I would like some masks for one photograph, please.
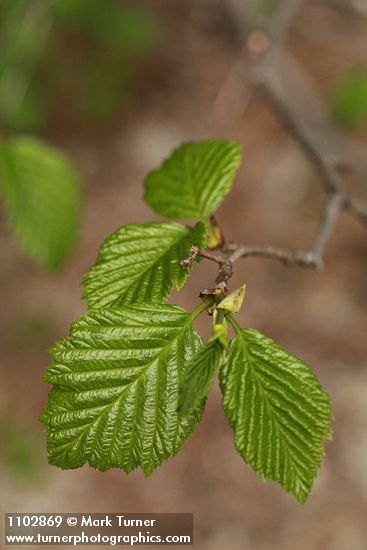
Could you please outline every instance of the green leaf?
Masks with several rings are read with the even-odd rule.
[[[206,248],[211,249],[222,248],[225,243],[225,238],[221,227],[217,221],[214,216],[210,216],[209,220],[207,223],[207,237]]]
[[[185,143],[174,151],[171,156],[162,163],[161,167],[149,173],[145,180],[145,193],[144,200],[159,214],[166,217],[178,219],[197,219],[205,221],[218,207],[230,190],[232,183],[241,161],[241,147],[239,143],[234,141],[217,140]]]
[[[345,75],[334,85],[331,96],[331,108],[334,115],[341,123],[352,128],[356,128],[367,121],[367,73],[360,71],[356,72],[354,71]]]
[[[179,404],[179,414],[184,415],[189,413],[199,406],[203,399],[206,398],[215,380],[217,369],[220,365],[223,349],[221,345],[217,340],[213,340],[204,345],[192,359],[185,368],[184,373]]]
[[[1,23],[0,44],[0,114],[1,126],[16,129],[27,127],[40,121],[42,117],[36,97],[38,85],[35,81],[34,74],[40,62],[44,57],[45,47],[51,30],[52,24],[49,2],[30,2],[26,0],[0,0],[0,19]]]
[[[236,313],[241,310],[246,290],[246,284],[243,285],[225,297],[217,306],[217,308],[225,310],[229,312]]]
[[[228,350],[229,345],[228,334],[228,324],[225,317],[222,322],[215,322],[212,328],[212,335],[209,342],[218,342],[223,349]],[[215,310],[213,316],[215,320],[217,316],[217,311]]]
[[[107,238],[100,250],[96,263],[86,275],[83,282],[84,286],[84,297],[88,299],[89,306],[99,307],[111,304],[117,305],[148,301],[157,302],[164,301],[169,295],[173,287],[181,288],[192,269],[184,269],[179,265],[180,260],[186,257],[191,245],[196,245],[200,248],[205,247],[205,226],[199,222],[194,228],[188,228],[176,223],[161,223],[157,222],[138,225],[128,225],[120,229]]]
[[[136,307],[113,308],[93,310],[72,325],[69,337],[57,343],[51,351],[53,361],[46,375],[46,380],[56,386],[50,393],[48,406],[41,419],[47,426],[48,451],[50,463],[65,469],[76,468],[86,463],[102,471],[115,467],[121,468],[127,473],[140,466],[147,476],[164,460],[178,452],[202,415],[202,404],[190,415],[179,417],[177,412],[180,386],[184,366],[201,347],[201,338],[191,324],[195,314],[191,315],[177,306],[146,303]]]
[[[236,330],[240,332],[231,343],[228,356],[220,375],[224,409],[235,434],[235,446],[246,462],[263,478],[279,482],[285,490],[291,493],[302,503],[307,499],[323,455],[323,439],[331,438],[330,420],[332,414],[328,395],[323,391],[310,368],[297,358],[287,353],[274,342],[256,330]]]
[[[65,156],[58,151],[35,139],[23,137],[9,140],[0,144],[0,186],[3,191],[11,226],[19,242],[28,254],[42,266],[51,271],[56,270],[66,258],[74,243],[79,222],[80,198],[79,180],[76,173]]]

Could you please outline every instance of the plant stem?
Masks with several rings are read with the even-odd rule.
[[[197,256],[201,257],[214,262],[220,265],[223,263],[223,258],[219,256],[215,256],[211,254],[201,250],[199,250]]]
[[[228,320],[232,326],[236,333],[236,334],[240,335],[242,331],[241,327],[231,314],[228,314],[227,317]]]
[[[212,304],[214,300],[213,297],[206,297],[202,302],[191,314],[191,319],[194,320],[205,310]]]

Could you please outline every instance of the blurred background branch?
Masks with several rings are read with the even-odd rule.
[[[287,35],[306,0],[285,0],[277,4],[278,8],[261,29],[248,27],[249,16],[245,9],[241,16],[239,3],[230,1],[228,6],[232,8],[233,18],[245,44],[241,57],[250,58],[251,84],[254,89],[245,91],[245,105],[247,106],[257,89],[262,92],[286,128],[299,145],[318,173],[320,183],[329,197],[313,247],[309,250],[280,249],[272,246],[256,247],[240,244],[231,244],[232,253],[229,258],[232,262],[250,256],[256,256],[279,260],[284,264],[321,269],[326,247],[341,210],[345,210],[367,229],[367,210],[358,203],[345,189],[343,179],[340,173],[346,165],[350,168],[354,168],[352,162],[344,157],[343,139],[330,119],[318,94],[301,66],[287,49]],[[233,79],[233,70],[228,78]],[[217,104],[214,109],[220,112]],[[236,86],[241,85],[238,79]]]

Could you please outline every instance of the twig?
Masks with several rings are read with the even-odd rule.
[[[343,182],[335,166],[329,162],[319,150],[313,141],[309,133],[302,125],[301,121],[283,99],[279,93],[272,79],[264,76],[261,82],[259,82],[271,103],[276,109],[281,119],[298,142],[320,175],[320,182],[328,194],[337,196],[341,208],[346,210],[361,223],[367,227],[367,211],[357,204],[355,200],[346,193],[343,188]]]
[[[343,203],[342,198],[339,194],[333,194],[330,198],[324,211],[323,218],[312,249],[316,264],[315,267],[319,268],[319,269],[323,267],[323,256],[328,242],[337,221]]]
[[[340,195],[332,195],[325,208],[319,230],[316,236],[313,247],[308,250],[298,249],[294,250],[269,246],[259,247],[246,245],[235,243],[228,243],[227,250],[232,252],[227,258],[232,264],[242,258],[254,256],[277,260],[288,266],[296,266],[312,268],[319,270],[323,269],[323,258],[326,247],[335,225],[342,205]]]
[[[281,4],[279,9],[270,23],[268,30],[269,35],[272,37],[274,48],[276,43],[279,45],[284,41],[286,35],[289,28],[292,24],[295,17],[304,4],[305,0],[284,0]]]
[[[277,260],[286,265],[296,265],[304,267],[315,267],[315,264],[313,256],[311,252],[300,250],[293,251],[289,249],[281,248],[270,246],[257,247],[257,246],[244,245],[236,243],[231,243],[227,246],[229,250],[233,250],[232,254],[229,256],[229,260],[233,263],[237,261],[241,258],[245,258],[250,256],[259,257]]]
[[[213,255],[204,251],[199,250],[197,256],[202,258],[207,259],[216,263],[220,266],[223,262],[224,261],[222,257]]]
[[[197,257],[200,257],[217,263],[219,267],[219,271],[215,281],[216,287],[212,289],[203,289],[200,294],[202,296],[223,294],[224,295],[228,294],[228,280],[232,277],[233,271],[233,266],[231,261],[227,258],[223,258],[219,256],[215,256],[205,251],[199,250],[197,246],[193,245],[190,249],[187,258],[181,260],[179,265],[183,268],[187,268],[192,265]]]
[[[215,256],[207,252],[200,250],[196,245],[192,245],[190,249],[187,258],[182,259],[180,262],[181,267],[186,268],[192,265],[197,257],[205,258],[216,263],[220,266],[224,260],[221,256]]]
[[[357,219],[362,223],[366,225],[367,225],[367,212],[364,208],[360,206],[353,200],[349,197],[345,196],[343,204],[343,208],[348,211]]]

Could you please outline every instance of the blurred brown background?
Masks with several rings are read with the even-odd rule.
[[[69,324],[85,311],[79,284],[106,235],[123,224],[158,219],[142,201],[143,176],[183,140],[228,136],[243,143],[243,165],[232,192],[217,214],[228,238],[251,244],[302,247],[311,246],[325,198],[314,170],[262,94],[255,94],[248,102],[247,61],[234,10],[238,8],[232,0],[161,0],[133,2],[103,1],[104,16],[88,19],[87,3],[78,12],[65,0],[57,23],[46,39],[23,114],[6,122],[16,132],[30,131],[67,151],[83,178],[84,215],[78,243],[61,274],[49,278],[20,253],[1,213],[0,253],[1,303],[0,479],[2,512],[72,512],[194,512],[195,546],[201,550],[367,550],[367,478],[366,267],[367,233],[355,220],[342,213],[327,250],[325,272],[286,267],[270,260],[248,259],[237,262],[231,288],[247,282],[247,293],[241,323],[259,329],[310,364],[331,397],[335,414],[334,441],[326,445],[326,458],[308,503],[302,507],[275,484],[262,482],[244,463],[233,448],[232,434],[221,409],[218,387],[211,393],[203,420],[180,453],[146,479],[139,471],[126,476],[117,469],[103,474],[88,467],[64,472],[47,464],[43,431],[38,419],[50,388],[41,380],[48,363],[47,348],[67,333]],[[323,99],[326,111],[346,140],[342,150],[358,159],[358,172],[348,180],[354,194],[366,200],[366,172],[363,162],[367,143],[367,19],[332,3],[305,1],[287,33],[287,47],[299,61]],[[190,309],[197,305],[199,289],[211,285],[217,269],[202,262],[183,291],[171,300]],[[244,13],[249,29],[266,26],[281,2],[260,2]],[[116,9],[131,15],[121,28],[114,24]],[[90,13],[101,9],[100,2],[89,1]],[[240,78],[235,76],[240,63]]]

